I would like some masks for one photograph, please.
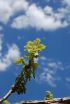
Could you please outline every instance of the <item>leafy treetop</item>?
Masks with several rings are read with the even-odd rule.
[[[19,65],[23,65],[22,68],[22,70],[18,77],[16,79],[15,88],[14,86],[13,91],[17,92],[18,94],[23,93],[27,92],[26,91],[26,83],[31,80],[32,76],[35,78],[36,68],[37,70],[38,63],[36,63],[34,59],[38,57],[40,55],[38,55],[40,51],[41,51],[47,47],[43,44],[42,44],[40,39],[38,37],[36,40],[32,41],[28,41],[24,47],[24,50],[28,53],[25,55],[28,59],[28,64],[26,63],[24,59],[25,59],[25,57],[21,57],[16,60],[15,62]]]
[[[14,84],[6,95],[1,99],[0,100],[0,104],[2,104],[3,101],[5,104],[10,104],[7,100],[7,99],[12,93],[17,92],[18,94],[25,93],[26,93],[26,86],[27,82],[31,80],[32,77],[35,78],[36,68],[37,70],[38,64],[39,63],[35,62],[35,58],[38,58],[39,56],[39,52],[46,48],[47,47],[43,44],[42,44],[40,39],[38,37],[36,40],[32,41],[28,41],[24,47],[24,49],[27,53],[23,56],[19,58],[15,61],[16,64],[21,65],[22,65],[22,69],[19,75],[17,76]],[[28,62],[29,63],[26,63],[25,58],[27,58]]]
[[[43,44],[41,44],[41,41],[38,37],[36,40],[32,41],[28,41],[26,45],[25,47],[24,45],[25,51],[27,51],[29,53],[36,53],[43,50],[43,48],[44,50],[46,46]]]

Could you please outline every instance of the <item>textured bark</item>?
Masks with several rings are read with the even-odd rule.
[[[27,101],[23,101],[19,103],[15,103],[18,104],[70,104],[70,97],[65,97],[63,98],[55,98],[52,100],[39,100],[41,101],[36,100],[32,101],[34,100]]]

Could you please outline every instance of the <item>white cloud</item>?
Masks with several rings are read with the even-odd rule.
[[[64,0],[62,1],[64,5],[70,6],[70,0]]]
[[[11,16],[12,16],[17,12],[22,10],[25,11],[26,10],[28,6],[28,2],[25,0],[19,0],[21,1],[17,0],[0,0],[0,21],[4,23],[7,23],[9,20]]]
[[[44,70],[44,72],[40,74],[39,79],[40,82],[45,82],[49,84],[50,86],[55,87],[56,87],[55,80],[54,76],[50,73],[48,72],[49,73],[45,72],[48,70]]]
[[[61,62],[50,62],[46,65],[49,67],[54,69],[58,69],[63,70],[64,69],[63,66]]]
[[[11,14],[11,9],[7,0],[6,1],[4,0],[0,0],[0,21],[3,22],[7,22]]]
[[[55,30],[61,28],[67,27],[69,24],[68,19],[70,15],[70,12],[69,15],[66,19],[65,17],[67,16],[65,12],[58,11],[58,9],[60,9],[61,11],[62,8],[67,11],[69,11],[69,9],[63,8],[65,7],[60,8],[59,7],[56,11],[52,8],[54,7],[48,6],[48,5],[42,8],[41,6],[38,6],[34,3],[30,4],[30,2],[26,0],[0,0],[0,21],[4,23],[7,23],[10,19],[10,17],[15,15],[18,12],[23,11],[24,13],[25,14],[15,17],[14,18],[12,21],[12,22],[11,26],[15,28],[29,28],[27,27],[35,28],[39,30],[41,29],[46,30]],[[64,1],[65,3],[65,0]]]
[[[20,0],[15,0],[13,3],[12,8],[13,6],[13,10],[14,12],[21,11],[21,10],[26,11],[28,7],[28,2],[26,0],[22,0],[18,1]]]
[[[46,60],[48,59],[44,56],[41,56],[40,59],[45,61]]]
[[[33,4],[30,6],[29,7],[27,10],[25,15],[19,16],[16,18],[15,17],[13,24],[12,22],[12,27],[19,28],[23,28],[30,27],[38,29],[49,30],[56,30],[54,29],[62,28],[68,26],[68,24],[66,20],[62,21],[59,17],[58,19],[58,16],[55,16],[56,12],[54,12],[52,7],[46,6],[43,10],[42,8],[37,6],[36,4]]]
[[[51,15],[49,14],[53,14],[53,8],[50,6],[46,6],[45,5],[44,10],[45,13]]]
[[[20,56],[20,52],[19,49],[16,44],[12,44],[9,48],[7,53],[6,53],[4,57],[2,56],[0,60],[0,71],[4,71],[7,70],[7,69],[15,60],[17,58]]]
[[[70,89],[70,76],[67,76],[65,79],[65,81],[66,87]]]
[[[70,77],[66,77],[66,79],[65,80],[70,83]]]
[[[65,70],[63,69],[66,69],[66,67],[64,67],[63,63],[59,61],[55,61],[52,59],[44,58],[47,60],[43,60],[42,58],[42,60],[44,64],[43,65],[40,61],[41,65],[40,69],[41,68],[43,68],[42,72],[38,74],[40,75],[38,77],[37,80],[38,84],[39,82],[42,83],[47,83],[51,86],[54,87],[58,86],[55,84],[62,79],[62,76],[59,75],[59,70],[61,73]],[[58,76],[57,74],[58,72]],[[44,57],[44,56],[43,55],[43,57]],[[66,77],[66,76],[65,75],[65,77]]]

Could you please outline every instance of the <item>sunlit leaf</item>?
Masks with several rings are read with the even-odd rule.
[[[36,40],[32,41],[28,41],[25,47],[24,47],[27,52],[30,53],[35,53],[41,51],[47,47],[43,44],[41,44],[41,41],[38,37]]]
[[[7,100],[3,101],[4,103],[5,104],[12,104]]]
[[[49,100],[53,99],[53,95],[51,91],[47,91],[47,96],[46,94],[45,100]]]
[[[15,63],[17,63],[19,65],[24,64],[24,60],[23,57],[19,57],[21,58],[16,59]]]
[[[27,92],[26,91],[26,86],[27,82],[31,80],[32,76],[33,77],[35,78],[36,70],[38,66],[36,59],[39,57],[39,52],[46,48],[47,47],[43,44],[41,42],[40,38],[35,39],[37,40],[32,41],[28,41],[24,47],[24,49],[27,53],[22,57],[18,58],[15,62],[16,63],[19,65],[23,65],[21,72],[18,76],[15,81],[16,85],[16,89],[15,87],[14,92],[17,92],[19,94]],[[23,59],[26,58],[25,60]]]

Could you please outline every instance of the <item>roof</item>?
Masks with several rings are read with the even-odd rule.
[[[70,97],[65,97],[63,98],[55,98],[51,100],[32,100],[22,101],[18,103],[15,104],[70,104]]]

